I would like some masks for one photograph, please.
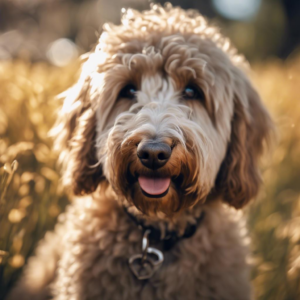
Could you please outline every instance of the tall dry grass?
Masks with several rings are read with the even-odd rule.
[[[48,132],[56,117],[57,110],[60,105],[59,101],[55,100],[55,96],[64,90],[76,80],[79,66],[74,65],[61,69],[42,63],[32,64],[22,61],[2,62],[0,66],[0,211],[0,250],[9,252],[8,258],[5,252],[0,253],[0,260],[4,260],[0,266],[0,300],[18,275],[28,256],[32,253],[37,241],[42,238],[46,230],[53,228],[57,216],[68,202],[59,180],[59,175],[56,169],[56,158],[51,149],[51,140],[48,136]],[[11,166],[14,160],[18,162]]]
[[[60,104],[54,97],[72,84],[78,76],[78,64],[61,69],[42,63],[31,64],[21,61],[0,63],[0,190],[0,251],[0,264],[0,298],[10,288],[39,239],[43,236],[46,230],[53,228],[57,216],[68,202],[59,180],[59,175],[55,166],[56,157],[51,150],[51,141],[46,134],[54,122],[57,110]],[[259,197],[248,209],[250,233],[252,240],[253,260],[253,278],[257,299],[266,300],[275,300],[300,299],[300,99],[298,90],[300,86],[300,57],[285,63],[276,61],[256,66],[254,80],[259,89],[277,124],[279,141],[274,148],[272,155],[268,154],[264,164],[263,176],[265,184]]]
[[[263,174],[264,182],[260,196],[249,209],[249,224],[253,245],[254,260],[255,266],[253,273],[253,279],[256,290],[257,299],[288,300],[300,300],[300,294],[300,92],[300,57],[299,56],[285,62],[275,61],[263,64],[255,67],[256,74],[254,80],[267,106],[271,112],[276,123],[278,139],[273,148],[272,152],[266,155]]]

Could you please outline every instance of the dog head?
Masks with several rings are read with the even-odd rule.
[[[106,179],[117,194],[146,214],[160,212],[169,215],[200,202],[204,202],[210,193],[219,195],[232,206],[240,208],[257,194],[260,180],[257,164],[263,149],[264,142],[268,137],[273,124],[257,93],[240,67],[241,59],[229,43],[219,32],[217,28],[209,26],[204,18],[195,12],[169,7],[163,8],[154,4],[151,10],[142,13],[128,9],[123,17],[121,26],[106,24],[94,52],[88,55],[78,83],[66,93],[65,101],[55,129],[57,134],[56,144],[61,152],[66,184],[71,186],[74,193],[80,195],[94,192],[102,179]]]

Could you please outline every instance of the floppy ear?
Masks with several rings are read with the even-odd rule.
[[[263,151],[265,142],[268,142],[273,128],[273,124],[269,115],[262,103],[258,94],[242,71],[235,69],[234,82],[235,80],[234,101],[234,113],[232,121],[231,137],[228,147],[226,156],[221,166],[216,182],[216,190],[222,194],[224,200],[236,208],[241,208],[257,195],[261,179],[258,167],[258,161]]]
[[[95,112],[92,108],[90,97],[90,78],[86,77],[79,80],[77,84],[62,95],[65,97],[63,107],[58,117],[56,124],[52,130],[52,134],[56,136],[54,148],[59,151],[59,161],[62,165],[63,173],[63,181],[66,186],[71,187],[74,194],[81,195],[94,192],[102,178],[102,169],[97,163],[95,146],[96,126],[96,119]]]

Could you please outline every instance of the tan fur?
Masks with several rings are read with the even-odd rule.
[[[258,95],[242,70],[245,64],[225,38],[200,15],[193,11],[185,11],[168,5],[164,8],[154,5],[151,10],[141,13],[128,9],[120,26],[106,24],[95,51],[89,54],[78,83],[65,94],[65,102],[53,132],[56,136],[56,147],[60,152],[60,160],[63,166],[65,184],[71,188],[75,195],[80,195],[61,217],[52,237],[48,236],[39,246],[35,257],[30,260],[22,278],[8,299],[46,299],[47,293],[57,300],[84,299],[163,299],[224,299],[251,299],[245,230],[240,213],[234,208],[241,208],[257,194],[260,182],[258,160],[272,129],[272,122]],[[196,222],[201,212],[205,211],[204,220],[191,238],[181,240],[169,251],[164,253],[165,260],[160,270],[147,282],[138,281],[129,270],[128,257],[140,252],[142,232],[123,210],[122,206],[126,206],[130,212],[145,223],[160,228],[163,235],[165,227],[182,235],[186,227]],[[137,158],[137,144],[154,139],[167,143],[172,149],[172,155],[167,164],[156,172],[161,176],[169,176],[173,179],[168,194],[159,199],[151,199],[143,195],[135,178],[137,173],[150,174]],[[184,100],[180,94],[187,84],[196,84],[203,92],[204,100]],[[135,101],[118,97],[120,90],[128,83],[135,85],[138,90]]]

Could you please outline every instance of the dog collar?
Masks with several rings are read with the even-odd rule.
[[[138,220],[135,216],[130,213],[129,212],[125,206],[124,208],[125,212],[134,223],[143,230],[143,232],[149,231],[148,237],[150,241],[154,244],[157,244],[162,243],[163,245],[163,251],[168,251],[174,247],[174,246],[179,240],[188,238],[192,237],[195,233],[198,227],[203,220],[205,215],[204,211],[201,212],[200,216],[196,219],[196,223],[194,224],[189,224],[186,228],[184,232],[184,234],[179,236],[177,232],[175,231],[170,231],[166,228],[164,237],[162,237],[162,235],[161,230],[153,226],[149,225],[145,225],[142,221]]]
[[[204,212],[196,219],[196,223],[188,226],[182,236],[178,236],[177,231],[170,231],[166,229],[166,233],[163,238],[160,230],[151,225],[147,226],[140,221],[134,216],[128,212],[128,210],[124,207],[125,212],[129,217],[137,226],[143,230],[142,246],[141,253],[138,253],[131,256],[128,261],[131,270],[137,279],[142,280],[147,280],[151,278],[155,272],[159,269],[162,264],[164,260],[164,255],[162,251],[153,247],[149,247],[151,240],[154,244],[163,243],[163,251],[167,251],[171,249],[180,239],[189,238],[194,235],[199,225],[202,221],[204,217]]]

